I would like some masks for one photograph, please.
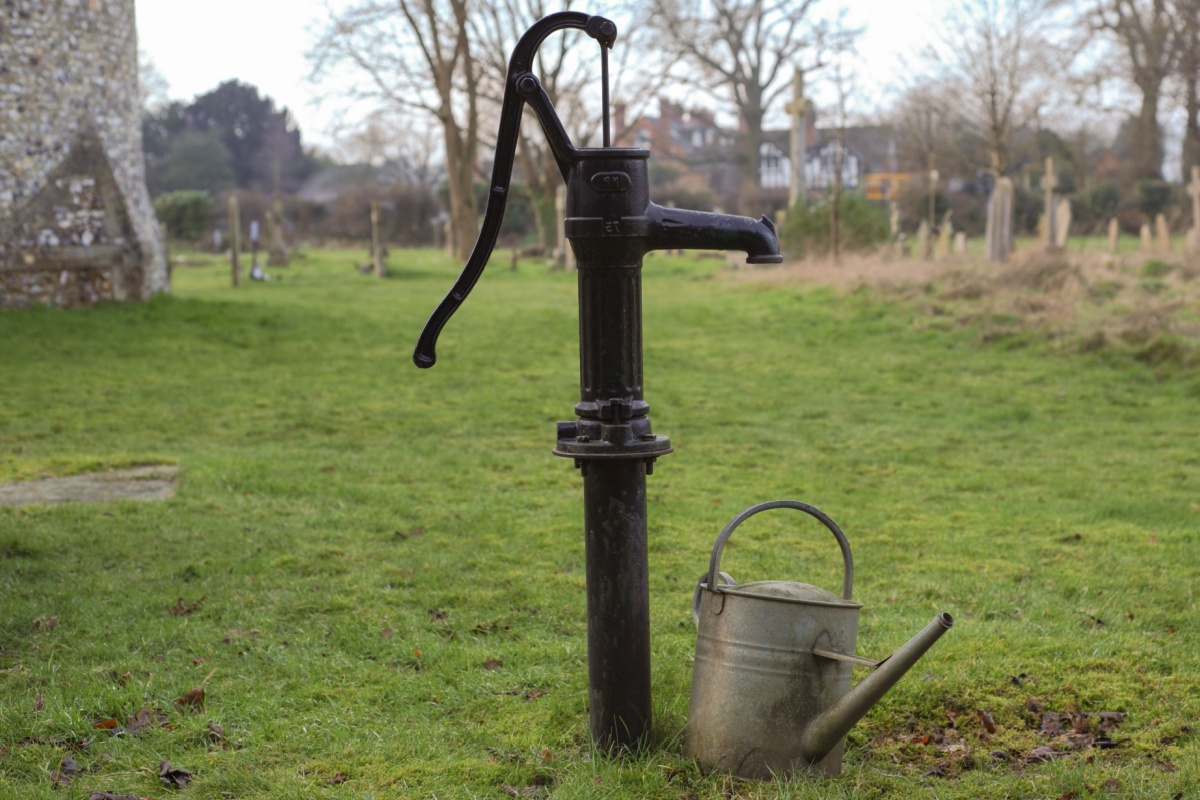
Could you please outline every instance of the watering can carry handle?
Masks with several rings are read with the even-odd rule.
[[[789,508],[801,511],[815,518],[831,531],[837,540],[843,556],[844,570],[842,597],[848,601],[852,599],[853,561],[848,540],[840,528],[827,514],[810,505],[796,500],[774,500],[755,505],[743,511],[731,520],[721,532],[713,548],[707,578],[707,585],[710,590],[720,592],[722,587],[718,579],[724,573],[720,573],[720,558],[726,542],[734,530],[748,518],[763,511],[779,508]]]

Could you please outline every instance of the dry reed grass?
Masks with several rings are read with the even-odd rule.
[[[978,329],[981,341],[1044,339],[1085,352],[1122,351],[1149,365],[1197,366],[1200,362],[1200,259],[1190,259],[1181,252],[1155,257],[1072,251],[1050,254],[1028,250],[1018,252],[1007,265],[992,265],[976,257],[962,256],[939,259],[895,258],[879,253],[848,256],[836,264],[829,260],[805,260],[766,270],[739,270],[732,279],[783,285],[828,285],[847,291],[873,290],[899,302],[909,303],[936,326],[949,324]]]

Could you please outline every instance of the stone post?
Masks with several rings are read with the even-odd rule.
[[[1045,161],[1045,169],[1042,184],[1044,195],[1044,217],[1045,221],[1043,234],[1045,247],[1048,252],[1054,250],[1057,246],[1056,221],[1055,217],[1056,207],[1054,191],[1058,187],[1058,182],[1053,157],[1047,157]]]
[[[960,231],[954,234],[954,253],[958,256],[965,256],[967,252],[967,237],[966,232]]]
[[[228,200],[228,220],[230,233],[231,255],[231,270],[232,286],[240,286],[240,261],[241,237],[239,204],[236,194],[231,193]]]
[[[1115,255],[1118,250],[1120,231],[1119,223],[1116,217],[1109,219],[1108,230],[1108,244],[1109,252]]]
[[[927,220],[922,220],[917,231],[917,239],[918,243],[917,247],[919,257],[923,260],[929,260],[931,256],[931,238],[929,226]]]
[[[805,173],[807,126],[807,101],[803,95],[803,72],[797,67],[794,72],[792,88],[793,98],[784,109],[791,117],[790,147],[789,208],[795,207],[799,203],[807,204],[806,178]]]
[[[1153,237],[1149,223],[1143,223],[1140,228],[1140,244],[1142,253],[1147,256],[1154,255],[1154,248]]]
[[[556,188],[555,197],[556,245],[553,254],[553,262],[556,267],[565,268],[566,256],[566,251],[569,246],[565,236],[566,185],[560,185]]]
[[[953,210],[947,210],[943,216],[939,229],[937,240],[936,251],[937,258],[941,259],[949,256],[954,229],[952,222]]]
[[[1188,255],[1193,257],[1200,256],[1200,166],[1194,165],[1191,168],[1191,180],[1187,187],[1187,192],[1191,199],[1192,205],[1192,225],[1187,235],[1186,246]]]
[[[268,216],[268,238],[269,252],[267,264],[271,266],[284,267],[288,265],[288,259],[287,250],[284,239],[283,206],[282,198],[275,198],[273,205],[273,209]]]
[[[985,258],[990,263],[1006,263],[1012,250],[1012,226],[1014,189],[1011,179],[1002,177],[997,180],[987,207],[985,250]]]
[[[1159,253],[1165,255],[1171,253],[1172,247],[1169,227],[1165,215],[1160,212],[1155,216],[1155,236]]]
[[[384,277],[384,270],[382,250],[379,233],[379,210],[377,202],[372,201],[370,205],[370,219],[372,243],[371,244],[371,249],[373,261],[373,266],[375,277],[380,279]]]
[[[1072,206],[1070,200],[1064,197],[1059,197],[1056,204],[1054,222],[1052,229],[1054,233],[1054,247],[1059,250],[1065,249],[1067,245],[1070,227],[1072,220]]]

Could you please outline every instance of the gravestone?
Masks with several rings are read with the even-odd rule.
[[[288,263],[288,256],[284,236],[283,204],[281,199],[276,199],[273,204],[273,208],[268,217],[268,244],[269,250],[267,264],[271,266],[286,267]]]
[[[952,222],[953,210],[947,210],[943,216],[939,229],[936,248],[936,254],[939,259],[944,258],[949,256],[954,230]]]
[[[1118,250],[1120,231],[1119,223],[1116,217],[1109,219],[1108,228],[1108,242],[1109,252],[1115,255]]]
[[[965,256],[967,252],[967,235],[965,231],[960,231],[955,234],[954,241],[954,253],[958,256]]]
[[[1072,206],[1070,200],[1066,198],[1059,198],[1056,204],[1054,222],[1052,229],[1054,233],[1054,248],[1061,250],[1066,248],[1072,217]]]
[[[793,98],[783,109],[789,114],[791,122],[789,158],[790,159],[789,194],[789,208],[794,207],[799,203],[807,204],[806,179],[805,173],[807,128],[807,116],[808,104],[803,95],[803,72],[797,67],[794,72],[792,88]]]
[[[560,185],[556,191],[556,220],[557,240],[558,244],[555,253],[556,263],[567,271],[576,271],[575,255],[565,234],[565,227],[567,192],[565,185]]]
[[[1045,159],[1045,169],[1042,182],[1042,187],[1044,191],[1044,228],[1042,232],[1044,245],[1048,251],[1054,250],[1057,246],[1058,237],[1056,227],[1056,198],[1054,192],[1058,185],[1053,156]]]
[[[895,200],[889,201],[889,247],[887,253],[889,258],[897,258],[901,256],[900,238],[902,235],[900,227],[900,214],[898,204]]]
[[[1140,228],[1140,244],[1142,253],[1149,256],[1154,254],[1154,246],[1153,237],[1149,223],[1143,223]]]
[[[220,228],[216,228],[213,232],[212,239],[214,252],[218,253],[222,252],[223,236],[222,230]]]
[[[990,263],[1006,263],[1012,250],[1012,232],[1014,188],[1011,179],[1002,177],[997,180],[988,203],[985,240],[985,258]]]
[[[384,277],[384,270],[383,255],[379,230],[379,211],[378,202],[373,201],[370,205],[371,246],[371,250],[373,269],[375,277],[380,279]]]
[[[75,308],[106,300],[137,302],[170,288],[164,239],[154,214],[146,186],[138,86],[138,63],[134,19],[134,0],[79,1],[7,0],[0,14],[0,63],[4,70],[0,102],[0,310],[41,304]]]
[[[231,282],[235,287],[240,285],[240,258],[241,242],[240,213],[237,195],[231,193],[228,200],[228,222],[231,235]]]
[[[918,228],[917,235],[917,250],[920,258],[924,260],[929,260],[931,256],[931,237],[928,222],[922,219]]]
[[[1169,227],[1165,215],[1160,212],[1155,216],[1155,232],[1156,246],[1159,253],[1165,255],[1171,252],[1172,247]]]
[[[1200,166],[1193,165],[1191,169],[1191,180],[1187,187],[1187,191],[1192,203],[1192,224],[1187,236],[1187,251],[1190,256],[1200,256]]]

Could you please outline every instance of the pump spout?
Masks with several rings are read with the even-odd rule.
[[[773,264],[782,262],[774,225],[768,217],[764,216],[757,220],[747,217],[662,207],[651,202],[645,212],[650,224],[647,250],[668,249],[694,249],[743,251],[747,253],[747,264]]]
[[[937,615],[931,623],[889,657],[879,664],[875,671],[861,681],[810,724],[804,734],[801,744],[803,760],[812,763],[820,761],[840,742],[847,733],[953,624],[953,617],[943,611]]]

